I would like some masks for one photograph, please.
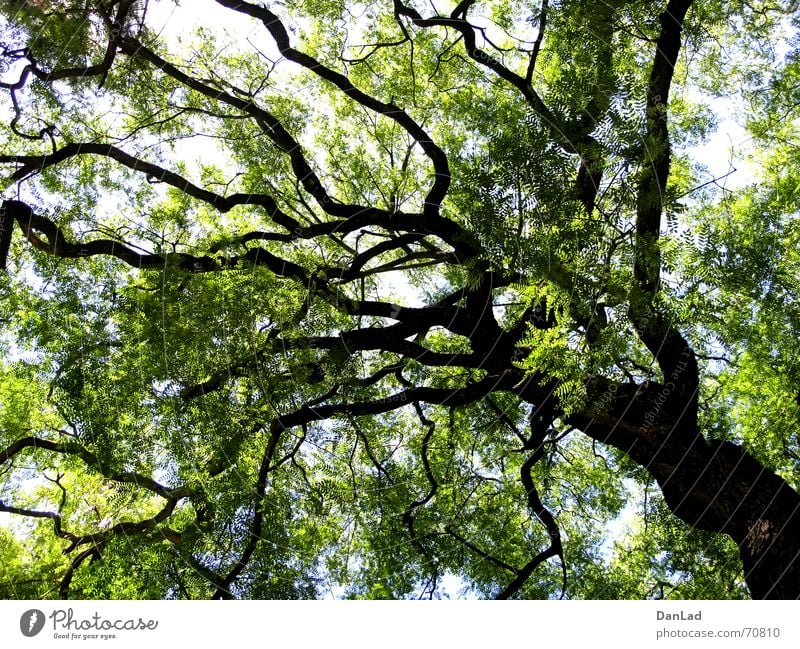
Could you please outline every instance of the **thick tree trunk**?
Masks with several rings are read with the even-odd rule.
[[[754,598],[795,599],[800,598],[800,496],[781,478],[763,466],[743,449],[727,442],[709,444],[700,438],[675,466],[663,460],[670,453],[663,452],[655,457],[653,473],[661,486],[667,503],[673,512],[689,524],[700,528],[729,534],[738,544],[743,563],[746,581]]]
[[[737,543],[743,563],[746,582],[754,599],[800,599],[800,495],[780,477],[765,467],[743,449],[729,442],[707,442],[693,427],[680,422],[670,425],[661,417],[651,417],[657,402],[653,397],[661,387],[653,383],[649,389],[628,392],[627,386],[615,391],[614,398],[606,401],[607,412],[618,414],[573,417],[573,423],[592,438],[618,448],[650,472],[660,486],[668,506],[681,520],[696,528],[727,534]],[[627,406],[620,412],[620,406],[627,401]]]
[[[661,487],[666,503],[677,516],[692,526],[730,535],[738,545],[743,564],[746,581],[753,597],[759,599],[798,599],[800,593],[800,496],[781,478],[766,468],[741,448],[728,442],[710,444],[698,436],[689,448],[667,442],[656,451],[646,465]]]

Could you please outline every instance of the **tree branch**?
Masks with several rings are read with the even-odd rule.
[[[434,182],[425,200],[423,212],[427,215],[438,214],[441,203],[447,193],[451,178],[447,156],[424,129],[403,110],[391,102],[385,103],[365,93],[353,85],[347,77],[325,65],[307,54],[292,47],[285,27],[278,17],[268,9],[242,0],[215,0],[221,5],[260,20],[273,38],[281,54],[287,59],[294,62],[334,85],[348,97],[369,109],[392,119],[402,127],[420,146],[432,163],[434,172]]]

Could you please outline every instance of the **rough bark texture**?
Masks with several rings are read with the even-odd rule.
[[[643,386],[618,386],[605,382],[592,386],[604,411],[591,416],[575,416],[571,421],[592,438],[617,448],[650,472],[658,483],[670,510],[683,521],[696,528],[729,535],[738,545],[748,586],[754,599],[800,599],[800,496],[780,477],[760,463],[744,449],[730,442],[708,441],[697,431],[695,417],[683,418],[676,414],[682,410],[676,402],[671,409],[664,409],[664,396],[670,392],[667,387],[654,383]]]

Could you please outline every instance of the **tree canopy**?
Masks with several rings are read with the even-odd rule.
[[[796,342],[800,323],[800,40],[795,36],[797,3],[780,0],[494,0],[270,1],[8,0],[0,5],[0,267],[0,596],[12,598],[491,598],[800,598],[800,353]],[[707,154],[728,156],[719,141],[735,121],[742,144],[729,171],[711,170]]]

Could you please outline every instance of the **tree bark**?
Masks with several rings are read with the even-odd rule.
[[[728,535],[737,543],[743,564],[745,580],[754,599],[800,599],[800,496],[785,480],[763,465],[744,449],[730,442],[707,441],[696,430],[693,416],[684,421],[671,410],[652,415],[659,403],[658,395],[667,391],[662,385],[652,383],[645,386],[616,386],[611,397],[599,402],[605,412],[572,416],[569,421],[594,439],[619,449],[647,470],[659,484],[667,505],[674,514],[692,527]],[[608,395],[613,384],[604,382],[604,393]]]

